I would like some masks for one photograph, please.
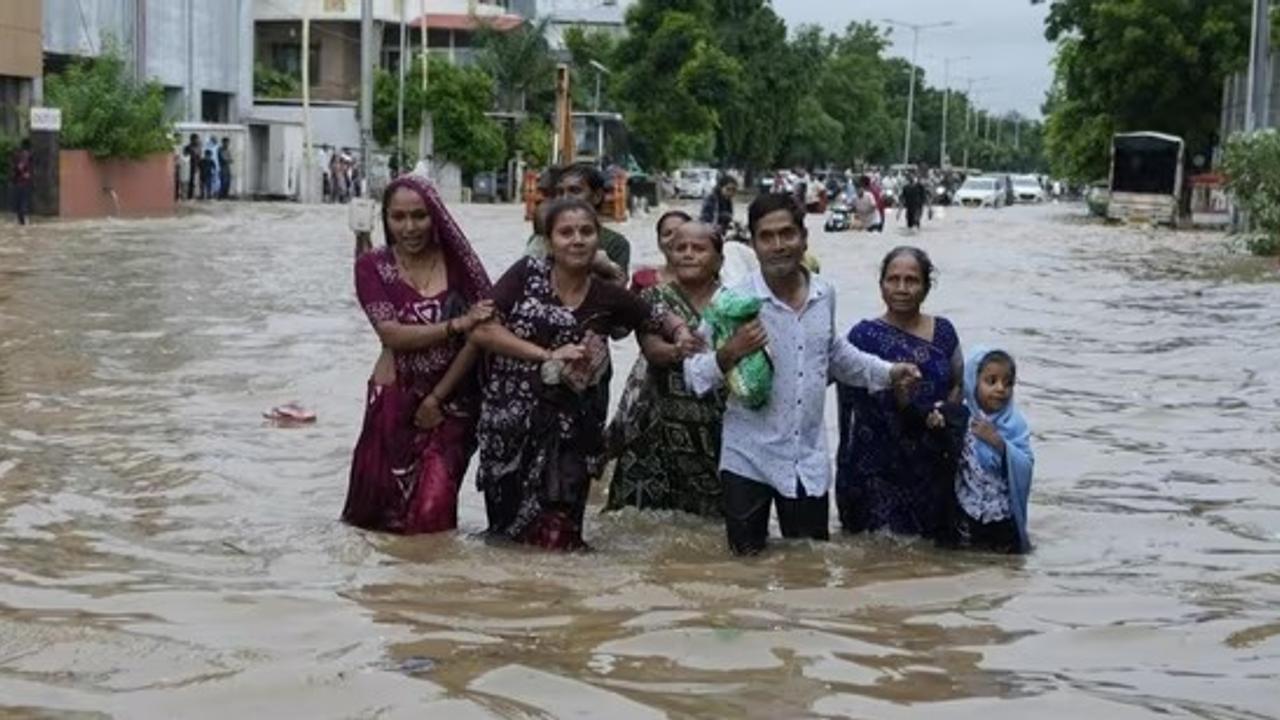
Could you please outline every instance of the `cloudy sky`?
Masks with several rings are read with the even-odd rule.
[[[974,91],[981,105],[996,111],[1017,111],[1029,117],[1039,117],[1041,104],[1052,80],[1053,45],[1044,39],[1043,22],[1047,11],[1045,5],[1032,6],[1027,0],[773,0],[773,6],[793,30],[800,24],[817,24],[838,33],[851,21],[877,21],[888,18],[910,23],[925,23],[951,20],[956,26],[921,32],[918,64],[925,69],[931,85],[942,86],[943,58],[970,56],[969,60],[951,63],[952,86],[962,90],[965,77],[986,78],[975,82]],[[893,54],[910,58],[912,32],[898,27],[894,32]]]

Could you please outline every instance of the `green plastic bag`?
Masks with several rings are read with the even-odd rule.
[[[726,383],[731,393],[735,396],[749,409],[760,409],[768,403],[772,391],[773,368],[771,361],[764,350],[758,350],[743,358],[726,376]],[[711,327],[713,344],[716,349],[723,347],[739,328],[757,317],[763,301],[756,297],[749,297],[726,290],[721,290],[702,314],[702,318]]]

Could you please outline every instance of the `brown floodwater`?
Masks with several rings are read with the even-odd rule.
[[[0,717],[759,718],[1280,718],[1280,289],[1275,268],[1241,258],[1223,235],[1103,227],[1084,219],[1080,206],[952,212],[917,235],[814,234],[813,246],[840,292],[840,326],[879,312],[875,264],[890,246],[911,241],[931,251],[942,272],[927,309],[951,317],[967,344],[1001,342],[1019,360],[1019,401],[1033,426],[1038,460],[1031,514],[1035,553],[1016,559],[937,551],[925,543],[883,536],[776,544],[762,559],[731,560],[718,524],[662,513],[588,514],[589,554],[555,555],[485,544],[483,503],[470,480],[463,490],[460,532],[406,539],[359,532],[337,521],[377,343],[353,298],[350,241],[342,208],[227,204],[168,220],[0,227]],[[527,234],[517,208],[471,205],[458,213],[494,274],[515,259]],[[261,412],[292,400],[318,412],[314,426],[273,427]],[[625,227],[642,259],[654,258],[650,217]],[[616,345],[619,384],[635,353],[625,341]]]

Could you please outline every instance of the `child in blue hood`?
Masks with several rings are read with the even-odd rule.
[[[1018,369],[1013,357],[1003,350],[979,347],[969,352],[964,369],[965,402],[971,419],[955,480],[955,507],[953,517],[954,544],[965,548],[1018,554],[1030,551],[1027,529],[1028,502],[1034,466],[1029,426],[1013,402]]]

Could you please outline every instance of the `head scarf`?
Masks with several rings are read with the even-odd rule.
[[[384,235],[389,246],[395,243],[388,225],[388,201],[396,191],[402,188],[411,190],[422,199],[431,218],[431,231],[445,258],[450,288],[459,292],[470,304],[488,295],[492,284],[482,264],[462,230],[446,207],[434,185],[424,177],[414,174],[403,174],[386,187],[382,212]]]
[[[1010,505],[1019,533],[1020,540],[1024,553],[1030,546],[1027,531],[1027,519],[1029,495],[1034,467],[1034,455],[1032,450],[1029,425],[1016,407],[1016,393],[1010,395],[1008,403],[997,412],[989,414],[981,409],[976,398],[979,371],[985,359],[1000,348],[976,346],[967,355],[964,370],[964,389],[966,401],[973,418],[984,418],[993,424],[1005,442],[1006,448],[1003,456],[983,441],[975,442],[977,460],[986,471],[1007,477],[1010,496]]]

